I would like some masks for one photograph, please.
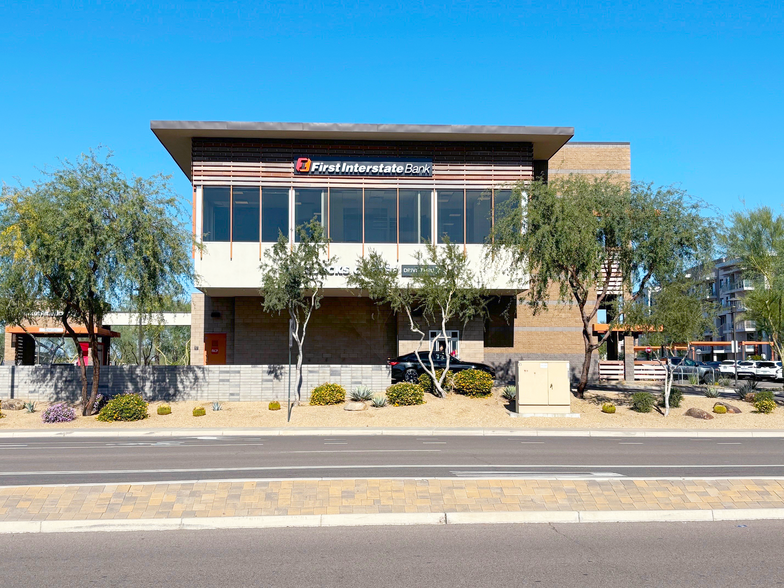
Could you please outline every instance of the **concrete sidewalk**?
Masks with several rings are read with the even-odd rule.
[[[478,479],[364,479],[342,480],[219,481],[209,482],[0,487],[0,533],[106,530],[160,530],[164,529],[391,524],[439,524],[450,523],[720,520],[763,518],[784,518],[784,479],[713,479],[649,480],[619,479],[586,480]]]

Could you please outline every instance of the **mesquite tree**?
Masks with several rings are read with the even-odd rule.
[[[584,349],[584,358],[576,395],[583,397],[588,381],[592,355],[609,337],[613,329],[600,336],[593,335],[593,324],[600,308],[616,308],[611,327],[621,321],[617,308],[623,299],[638,300],[652,283],[668,283],[700,261],[712,248],[716,225],[701,215],[707,207],[683,191],[672,187],[656,188],[649,184],[629,183],[612,176],[592,178],[570,176],[553,180],[523,183],[516,186],[513,197],[499,213],[488,248],[488,255],[508,254],[511,268],[530,281],[523,295],[536,313],[547,309],[552,287],[557,288],[559,300],[573,302],[579,308]]]
[[[84,415],[90,414],[98,392],[101,364],[97,331],[102,325],[104,315],[131,295],[143,301],[147,315],[167,299],[184,296],[194,278],[191,255],[195,244],[179,199],[170,189],[167,176],[157,175],[149,178],[127,177],[110,162],[111,153],[98,151],[81,156],[75,163],[68,162],[29,187],[4,187],[0,199],[0,321],[23,326],[43,315],[57,316],[67,335],[79,350],[75,322],[86,328],[93,373],[92,390],[88,395],[87,365],[79,352],[82,410]]]
[[[308,324],[315,310],[319,308],[323,293],[324,283],[329,275],[328,268],[336,260],[328,257],[328,242],[321,224],[314,218],[310,223],[297,227],[298,242],[293,244],[281,233],[276,243],[265,252],[266,261],[261,264],[262,278],[261,294],[263,298],[262,304],[265,311],[271,313],[287,312],[294,326],[291,335],[297,347],[297,358],[296,371],[297,375],[296,396],[296,403],[301,402],[301,390],[303,379],[302,370],[304,347]]]
[[[665,378],[663,392],[665,407],[665,416],[669,415],[669,399],[677,366],[669,358],[676,356],[676,345],[685,345],[688,353],[693,341],[701,339],[705,333],[715,331],[716,304],[710,300],[707,285],[702,268],[696,268],[689,273],[665,284],[655,283],[651,284],[652,291],[650,304],[645,300],[630,301],[623,309],[625,323],[634,329],[644,332],[645,343],[653,347],[660,347],[667,351],[668,358],[659,357],[659,363],[665,367]]]
[[[433,360],[434,345],[429,347],[426,364],[419,352],[426,338],[428,325],[439,324],[441,341],[448,341],[447,326],[450,321],[458,321],[464,325],[473,319],[483,317],[486,309],[485,290],[478,276],[471,268],[467,256],[461,247],[447,241],[443,245],[428,244],[415,253],[415,260],[420,269],[410,278],[400,279],[397,267],[390,267],[380,253],[370,249],[368,256],[358,258],[356,271],[347,280],[349,286],[356,287],[368,293],[369,297],[379,303],[388,303],[395,313],[405,313],[411,332],[419,335],[416,355],[420,365],[432,380],[437,394],[442,398],[446,396],[444,385],[452,355],[446,350],[446,366],[439,378]]]
[[[755,289],[746,293],[743,298],[744,317],[755,321],[757,330],[766,335],[779,359],[783,358],[784,348],[784,215],[775,215],[769,207],[761,207],[750,211],[734,212],[730,218],[732,223],[724,235],[723,240],[729,257],[739,260],[745,269],[745,278],[751,280]]]

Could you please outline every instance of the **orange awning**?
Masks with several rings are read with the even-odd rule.
[[[51,337],[70,336],[63,327],[52,327],[30,326],[26,327],[12,326],[7,326],[4,332],[14,334],[28,334],[37,337]],[[102,337],[119,338],[121,334],[104,328],[100,327],[96,331],[97,336]],[[71,329],[80,337],[85,337],[88,335],[87,328],[81,325],[73,325]]]

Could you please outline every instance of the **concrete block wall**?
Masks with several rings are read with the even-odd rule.
[[[631,178],[631,156],[629,143],[568,142],[550,160],[548,164],[548,172],[551,177],[574,174],[598,177],[609,173],[627,180]]]
[[[101,371],[100,393],[110,396],[127,392],[140,393],[149,401],[197,400],[202,401],[255,401],[284,400],[287,394],[288,382],[288,365],[227,365],[222,366],[104,366]],[[14,398],[42,402],[62,401],[78,402],[81,392],[81,380],[77,366],[65,365],[43,366],[7,366],[0,366],[0,399]],[[327,382],[340,384],[346,388],[347,393],[360,384],[369,385],[375,392],[383,392],[391,383],[390,368],[385,365],[306,365],[303,370],[302,399],[308,401],[311,390],[316,386]],[[296,392],[296,369],[292,369],[292,398]],[[88,382],[92,384],[92,372],[88,370]]]

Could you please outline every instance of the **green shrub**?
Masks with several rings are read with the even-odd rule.
[[[757,402],[761,400],[768,400],[775,403],[775,399],[774,392],[770,390],[761,390],[757,392],[756,391],[754,401]]]
[[[713,412],[717,413],[718,414],[725,414],[727,413],[727,409],[725,406],[716,404],[713,408]]]
[[[760,413],[768,414],[774,411],[776,407],[776,403],[772,400],[764,399],[756,400],[754,404],[756,410]]]
[[[740,385],[736,391],[736,392],[741,400],[749,402],[754,402],[754,393],[757,389],[757,385],[756,381],[751,381],[749,382],[745,382]]]
[[[461,371],[455,374],[453,380],[453,389],[456,393],[474,397],[485,397],[491,394],[494,380],[490,374],[480,370],[470,369]]]
[[[5,418],[5,416],[0,409],[0,419]]]
[[[400,383],[390,386],[387,390],[386,395],[389,402],[396,406],[403,406],[424,404],[424,391],[420,385],[409,383]]]
[[[345,402],[346,393],[345,389],[341,386],[337,384],[326,383],[314,388],[311,392],[310,405],[322,406],[339,404]]]
[[[670,407],[675,408],[679,408],[683,399],[683,392],[680,388],[672,387],[670,393],[669,403]],[[661,408],[665,406],[663,392],[659,400],[658,404]],[[642,411],[645,412],[650,412],[648,411]]]
[[[718,398],[720,395],[720,390],[718,386],[713,385],[709,385],[706,389],[704,393],[707,398]]]
[[[610,403],[606,403],[602,405],[601,411],[604,413],[609,414],[614,414],[616,411],[616,406]]]
[[[631,403],[632,405],[632,409],[641,413],[650,413],[655,403],[655,397],[650,392],[638,392],[633,394]]]
[[[280,401],[274,400],[270,402],[269,401],[268,409],[272,411],[276,411],[281,409]]]
[[[160,415],[167,415],[171,414],[171,407],[168,405],[160,405],[157,409],[157,414]]]
[[[96,418],[100,421],[106,422],[119,421],[136,421],[144,419],[148,417],[148,403],[144,401],[140,395],[131,393],[119,395],[111,398],[101,410]]]
[[[384,396],[373,396],[371,401],[374,408],[382,408],[386,406],[387,404],[387,398]]]
[[[512,402],[516,397],[517,393],[516,386],[510,385],[504,388],[502,392],[502,397],[506,400]]]
[[[718,385],[723,388],[726,388],[731,386],[731,381],[729,378],[720,376],[718,379]]]
[[[196,417],[205,416],[206,414],[206,409],[203,407],[195,407],[193,410],[193,416]]]
[[[423,391],[431,394],[435,394],[435,388],[431,379],[427,373],[424,373],[419,376],[418,383],[422,387]],[[451,392],[454,385],[454,372],[448,371],[442,386],[445,392]],[[444,370],[438,368],[435,372],[436,379],[439,381]]]

